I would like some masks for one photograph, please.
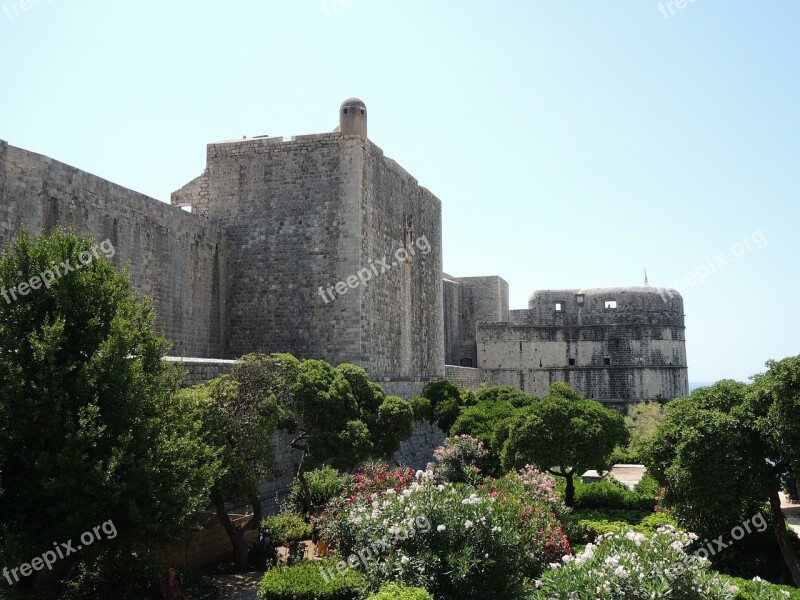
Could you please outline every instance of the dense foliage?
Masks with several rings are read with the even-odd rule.
[[[36,571],[36,587],[51,598],[58,594],[62,580],[80,560],[95,552],[164,542],[185,533],[195,509],[203,503],[216,473],[215,450],[202,440],[197,406],[175,395],[181,372],[162,360],[171,344],[153,333],[153,310],[148,302],[137,299],[125,274],[118,274],[91,238],[58,231],[34,241],[22,233],[0,259],[0,286],[4,290],[38,279],[38,285],[11,302],[0,301],[0,502],[0,556],[6,565],[18,565],[53,548],[54,541],[77,540],[82,533],[110,520],[117,533],[112,540],[105,538],[56,562],[51,570]],[[44,285],[40,276],[66,263],[72,266]]]
[[[517,598],[525,578],[539,574],[546,564],[569,552],[569,546],[558,521],[547,504],[535,501],[523,485],[492,490],[436,482],[433,473],[419,471],[411,485],[398,492],[393,489],[363,497],[343,507],[322,533],[325,538],[336,540],[343,556],[365,556],[361,566],[371,587],[385,581],[396,581],[426,589],[438,598]]]
[[[769,503],[773,529],[779,549],[795,583],[800,585],[800,562],[796,544],[786,529],[779,496],[783,475],[792,468],[796,446],[800,441],[794,438],[792,420],[781,425],[772,417],[786,406],[796,406],[798,390],[795,382],[800,378],[800,361],[787,359],[778,363],[770,363],[770,372],[757,378],[754,384],[748,385],[732,381],[722,381],[710,387],[695,390],[690,397],[669,403],[656,433],[643,450],[648,470],[667,490],[665,500],[685,526],[709,538],[725,534],[762,511],[765,503]]]
[[[355,571],[351,569],[344,569],[332,578],[325,575],[322,571],[319,564],[305,561],[291,566],[282,566],[271,569],[266,573],[259,586],[258,595],[262,600],[354,600],[359,597],[364,586],[363,578]]]
[[[501,456],[505,469],[510,470],[531,464],[552,474],[566,479],[565,503],[571,507],[574,502],[574,476],[590,468],[603,469],[615,447],[628,442],[628,434],[622,417],[618,412],[604,408],[600,403],[575,397],[575,392],[563,389],[566,384],[553,384],[550,390],[562,395],[551,395],[520,410],[507,427],[507,433]]]
[[[614,533],[600,536],[595,544],[588,544],[579,555],[563,557],[562,562],[546,572],[537,583],[538,590],[534,597],[549,600],[646,600],[659,599],[682,600],[735,600],[737,589],[710,570],[707,559],[687,553],[687,549],[697,537],[692,534],[686,534],[665,526],[649,537],[637,532]]]

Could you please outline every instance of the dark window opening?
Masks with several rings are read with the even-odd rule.
[[[460,361],[460,366],[472,368],[473,364],[472,363],[472,359],[470,358],[461,358]]]
[[[347,108],[343,109],[344,114],[347,114],[347,109],[345,109]]]
[[[365,109],[361,109],[360,112],[362,115],[363,115],[365,111],[363,110]]]
[[[568,360],[569,366],[575,366],[576,364],[576,359],[574,358],[569,358]]]
[[[608,357],[603,358],[604,366],[610,366],[611,364],[611,359]]]

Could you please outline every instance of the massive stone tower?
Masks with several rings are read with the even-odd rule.
[[[587,289],[542,290],[532,293],[527,310],[507,310],[507,284],[496,276],[445,280],[446,354],[449,362],[459,360],[462,365],[472,361],[473,348],[485,383],[492,385],[511,385],[540,396],[546,395],[550,384],[557,381],[567,382],[586,396],[618,407],[641,400],[670,399],[688,394],[683,302],[677,291],[646,287],[626,287]],[[468,342],[474,333],[474,345]]]
[[[286,141],[279,137],[262,137],[209,144],[205,173],[173,194],[172,203],[189,207],[224,227],[230,238],[227,356],[234,357],[250,351],[289,351],[301,357],[319,357],[333,363],[350,362],[362,365],[377,381],[425,381],[443,378],[441,207],[439,200],[367,138],[366,107],[359,99],[349,99],[340,106],[340,132],[298,136]]]

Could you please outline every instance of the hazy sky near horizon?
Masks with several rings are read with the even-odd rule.
[[[764,369],[764,361],[800,353],[798,316],[800,245],[800,3],[791,1],[700,0],[682,3],[587,1],[424,2],[413,0],[171,1],[0,0],[0,138],[163,200],[203,170],[207,142],[263,134],[287,136],[333,130],[341,100],[358,95],[369,107],[369,137],[443,201],[444,270],[454,276],[499,274],[509,282],[512,308],[524,308],[533,289],[641,285],[645,267],[652,286],[678,286],[685,300],[689,381],[742,380]]]

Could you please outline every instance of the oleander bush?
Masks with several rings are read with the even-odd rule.
[[[692,534],[677,531],[670,527],[663,527],[651,536],[631,531],[602,535],[596,544],[588,544],[579,555],[565,557],[545,572],[537,582],[537,588],[529,600],[656,600],[736,600],[738,589],[730,581],[711,571],[707,559],[690,554],[686,550],[697,538]]]
[[[486,468],[489,454],[482,442],[468,435],[459,435],[445,439],[443,445],[434,450],[433,455],[436,463],[433,469],[437,479],[451,483],[460,483],[475,482]]]
[[[356,600],[362,593],[365,583],[360,574],[352,569],[344,569],[336,572],[334,577],[328,576],[319,564],[307,561],[303,561],[290,566],[280,566],[267,571],[259,586],[258,596],[263,600]]]
[[[356,557],[372,591],[383,582],[393,581],[426,589],[436,598],[457,598],[465,600],[491,598],[504,599],[519,598],[524,579],[536,576],[551,562],[571,551],[557,519],[547,503],[535,501],[522,484],[494,489],[479,489],[463,484],[438,483],[431,471],[419,471],[411,485],[399,492],[391,488],[345,505],[321,532],[323,539],[335,539],[343,556]]]

